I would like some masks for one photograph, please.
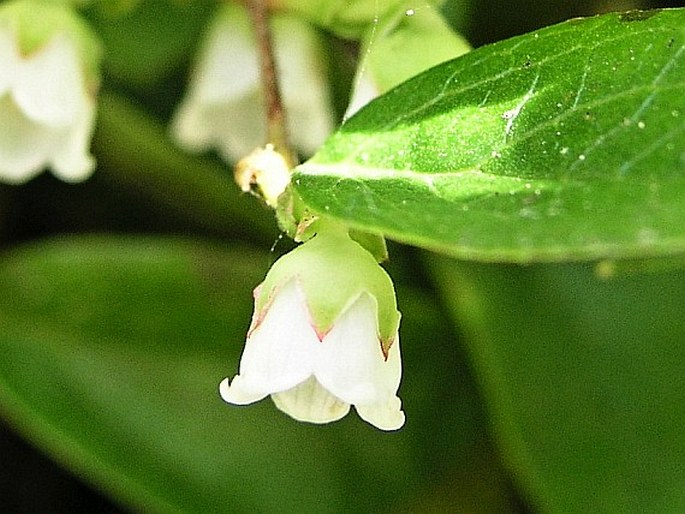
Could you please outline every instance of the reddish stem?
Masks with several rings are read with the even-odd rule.
[[[247,0],[246,4],[251,17],[255,32],[259,57],[262,87],[264,94],[266,110],[267,136],[268,142],[274,145],[275,150],[282,154],[289,166],[295,166],[296,158],[289,145],[286,124],[286,116],[281,97],[279,86],[277,69],[274,56],[272,35],[269,25],[267,0]]]

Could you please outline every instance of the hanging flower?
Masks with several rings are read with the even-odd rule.
[[[189,151],[199,152],[215,147],[225,160],[233,163],[266,143],[265,110],[260,80],[259,61],[256,44],[247,12],[243,6],[231,2],[221,8],[209,30],[187,93],[172,120],[171,131],[178,144]],[[313,154],[333,128],[333,115],[322,53],[322,45],[316,30],[305,21],[283,14],[274,14],[271,18],[276,62],[284,105],[287,111],[289,136],[294,147],[306,155]]]
[[[89,148],[95,113],[94,91],[97,83],[96,63],[99,57],[99,47],[89,31],[68,7],[40,2],[18,1],[5,4],[0,9],[0,135],[0,180],[12,184],[21,184],[31,179],[48,166],[58,178],[70,182],[83,180],[91,174],[95,164]]]
[[[277,261],[255,292],[255,310],[240,365],[240,373],[230,382],[226,378],[220,385],[220,393],[225,402],[242,405],[256,402],[270,395],[277,407],[297,420],[315,423],[328,423],[344,417],[353,405],[361,418],[383,430],[400,429],[405,419],[397,393],[401,377],[401,363],[398,331],[399,321],[393,286],[389,277],[368,252],[344,233],[334,231],[321,233]]]

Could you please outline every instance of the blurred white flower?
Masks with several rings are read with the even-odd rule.
[[[48,166],[59,179],[72,182],[83,180],[91,174],[95,164],[88,150],[93,127],[95,108],[95,98],[86,89],[84,68],[76,45],[66,32],[57,34],[35,50],[25,55],[21,52],[18,33],[11,25],[0,26],[0,135],[0,180],[13,184],[21,184],[31,179]]]
[[[374,23],[369,25],[366,35],[362,39],[362,48],[360,52],[360,58],[351,96],[344,118],[346,120],[376,97],[388,91],[402,82],[431,67],[467,52],[470,48],[468,42],[452,29],[437,8],[431,8],[428,3],[418,14],[417,10],[398,5],[394,8],[401,8],[401,14],[376,18]]]
[[[255,311],[241,360],[239,374],[230,382],[226,378],[220,385],[220,394],[226,402],[242,405],[256,402],[270,395],[278,408],[297,420],[315,423],[328,423],[344,417],[353,405],[361,418],[382,430],[397,430],[404,424],[405,418],[397,392],[401,378],[401,361],[398,330],[399,314],[396,310],[393,283],[368,252],[350,239],[319,235],[277,261],[262,285],[255,290]]]
[[[189,151],[199,152],[215,147],[224,159],[233,163],[267,142],[265,110],[260,79],[258,52],[246,8],[236,4],[227,4],[220,10],[208,32],[186,95],[175,114],[171,127],[172,134],[179,145]],[[275,13],[271,18],[275,55],[282,96],[286,112],[290,141],[297,150],[307,155],[312,155],[333,129],[333,116],[320,38],[313,26],[295,17]]]

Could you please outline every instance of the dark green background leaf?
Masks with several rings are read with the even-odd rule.
[[[23,434],[75,471],[139,512],[270,512],[424,512],[445,500],[453,512],[514,512],[514,495],[488,438],[478,396],[452,331],[429,293],[411,288],[399,289],[405,320],[402,327],[405,373],[401,393],[409,422],[399,433],[382,433],[351,414],[338,423],[321,427],[298,423],[276,410],[269,400],[243,408],[223,404],[218,395],[218,381],[235,373],[251,313],[251,290],[262,278],[273,256],[240,248],[230,248],[179,239],[83,237],[37,243],[3,255],[0,268],[0,412]]]
[[[215,2],[203,0],[188,3],[163,0],[147,0],[129,8],[122,6],[123,14],[108,13],[98,4],[93,5],[87,13],[91,23],[103,42],[106,49],[104,67],[108,79],[112,79],[124,85],[138,90],[155,86],[157,94],[171,85],[162,83],[162,81],[181,69],[196,46],[201,33],[211,14],[216,8]]]
[[[332,136],[317,155],[295,171],[295,188],[313,210],[344,220],[355,227],[384,233],[393,238],[468,259],[518,262],[675,254],[685,250],[685,9],[607,15],[571,21],[476,50],[416,77],[369,104]]]
[[[231,169],[223,163],[187,154],[173,145],[163,125],[126,97],[110,90],[105,90],[99,94],[98,121],[92,145],[97,155],[99,167],[94,179],[102,182],[109,191],[125,193],[128,207],[136,201],[144,205],[146,219],[155,215],[168,222],[178,221],[180,227],[175,230],[191,231],[221,238],[240,238],[267,246],[272,243],[277,234],[276,224],[270,211],[250,196],[240,192],[233,179]]]
[[[467,336],[468,345],[505,458],[542,512],[597,513],[644,513],[679,514],[685,511],[685,329],[682,296],[685,285],[685,273],[682,269],[650,273],[618,274],[610,279],[600,279],[591,265],[580,264],[520,266],[467,263],[440,257],[430,257],[432,271],[456,322]]]

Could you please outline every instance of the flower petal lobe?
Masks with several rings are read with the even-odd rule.
[[[277,408],[299,421],[321,424],[336,421],[345,416],[350,411],[350,405],[337,398],[319,384],[315,377],[311,377],[290,390],[272,395],[272,399]]]

